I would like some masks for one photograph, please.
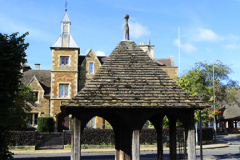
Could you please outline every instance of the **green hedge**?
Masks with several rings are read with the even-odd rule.
[[[54,130],[54,122],[53,117],[38,117],[37,122],[38,127],[37,125],[37,131],[40,132],[53,132]]]

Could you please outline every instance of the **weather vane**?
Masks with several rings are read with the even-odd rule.
[[[68,4],[66,0],[65,3],[65,9],[67,9]]]

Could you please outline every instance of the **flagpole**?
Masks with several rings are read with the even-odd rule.
[[[178,44],[179,48],[178,50],[179,56],[179,73],[178,77],[180,77],[180,48],[181,44],[180,39],[180,25],[178,25],[178,34],[179,46]]]

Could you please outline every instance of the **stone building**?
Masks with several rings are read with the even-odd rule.
[[[56,130],[60,131],[69,129],[69,116],[61,113],[60,106],[63,103],[75,96],[95,74],[103,63],[107,60],[108,56],[98,56],[95,54],[93,49],[90,49],[87,55],[80,55],[80,49],[75,42],[70,33],[70,28],[71,22],[69,18],[66,9],[64,16],[61,22],[61,34],[57,40],[52,47],[50,47],[52,55],[51,70],[40,70],[40,64],[36,64],[35,70],[32,70],[28,65],[23,65],[23,75],[22,82],[27,86],[31,86],[34,92],[34,96],[38,99],[37,104],[38,107],[33,107],[31,113],[31,118],[29,122],[29,126],[36,126],[36,121],[37,117],[42,116],[53,116],[55,120],[56,124]],[[154,45],[151,45],[149,40],[147,46],[142,41],[139,46],[143,51],[147,52],[149,56],[155,61],[157,65],[163,69],[172,78],[177,76],[177,68],[174,64],[173,55],[169,58],[165,59],[154,59]],[[107,121],[99,117],[93,117],[88,123],[86,127],[97,128],[104,128],[108,125]]]

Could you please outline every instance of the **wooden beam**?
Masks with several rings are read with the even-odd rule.
[[[188,141],[187,139],[188,147],[188,160],[196,160],[196,153],[195,138],[195,132],[194,117],[194,111],[190,111],[192,112],[187,116],[189,116],[188,127]]]
[[[170,146],[170,160],[176,160],[177,155],[176,152],[176,119],[173,117],[169,117],[169,130]]]
[[[74,118],[72,118],[71,131],[71,160],[74,160],[74,124],[73,126],[74,122]]]
[[[141,131],[137,130],[133,130],[132,137],[132,160],[140,160],[140,150],[139,135],[140,133],[139,132]]]
[[[163,147],[162,134],[162,130],[159,130],[157,133],[157,160],[163,160]]]
[[[80,140],[81,136],[80,138],[81,134],[81,121],[76,117],[74,117],[74,122],[73,120],[74,124],[73,123],[74,127],[74,160],[80,160],[81,158],[81,145]]]

